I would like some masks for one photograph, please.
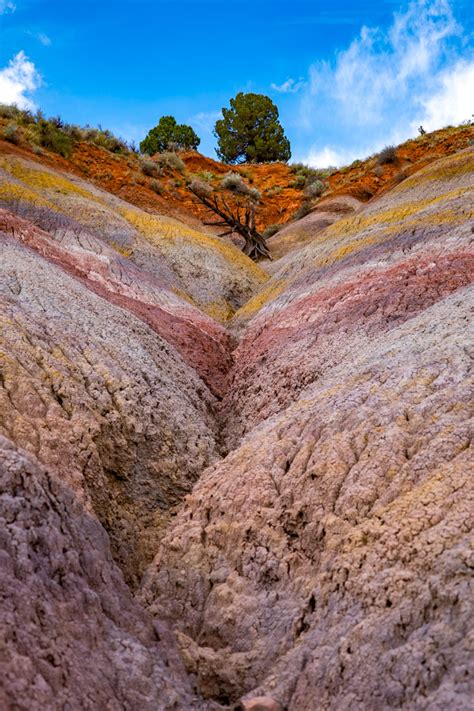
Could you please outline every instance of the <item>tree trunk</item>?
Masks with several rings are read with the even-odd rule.
[[[241,215],[241,210],[238,206],[233,212],[223,197],[220,202],[217,195],[204,195],[189,187],[189,189],[198,200],[210,211],[217,215],[221,219],[216,221],[205,223],[205,224],[230,228],[219,236],[225,236],[233,233],[237,233],[245,239],[245,245],[242,251],[248,256],[255,261],[263,258],[272,259],[270,251],[262,234],[257,231],[255,227],[255,204],[249,203],[243,207],[244,215]]]

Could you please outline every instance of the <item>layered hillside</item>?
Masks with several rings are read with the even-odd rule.
[[[175,622],[188,667],[197,674],[204,694],[224,700],[247,694],[273,696],[287,709],[469,708],[469,685],[469,531],[472,524],[472,321],[474,267],[473,236],[473,149],[432,164],[353,217],[344,218],[322,232],[314,242],[285,261],[266,289],[235,316],[240,322],[259,309],[242,332],[226,397],[226,435],[232,454],[203,474],[165,537],[156,560],[147,573],[143,599],[157,616]]]
[[[142,201],[83,179],[62,161],[31,156],[23,149],[6,146],[0,156],[0,515],[3,520],[0,706],[7,708],[214,709],[244,708],[283,710],[413,708],[470,708],[469,661],[472,482],[472,325],[474,148],[460,149],[433,156],[401,181],[388,179],[375,200],[335,185],[312,213],[273,236],[275,260],[266,272],[228,243],[208,233],[192,213],[182,214],[162,197],[149,205],[145,184]]]

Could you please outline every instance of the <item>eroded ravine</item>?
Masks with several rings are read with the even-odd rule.
[[[473,150],[438,162],[354,216],[341,219],[301,251],[286,256],[267,289],[250,301],[234,320],[239,342],[167,285],[144,277],[137,286],[132,268],[98,246],[84,250],[72,237],[62,255],[52,237],[19,223],[1,235],[2,361],[2,475],[4,479],[10,615],[20,629],[22,600],[31,600],[32,614],[18,639],[10,640],[5,684],[25,708],[58,707],[84,698],[82,687],[90,688],[89,702],[117,708],[184,709],[229,708],[240,698],[265,694],[290,711],[345,708],[468,708],[467,660],[470,479],[472,428],[469,377],[474,351],[468,326],[472,295],[472,200]],[[135,602],[110,556],[107,538],[95,515],[108,531],[115,559],[134,588],[146,572]],[[22,685],[13,671],[25,665]],[[14,550],[27,551],[17,564]],[[81,678],[81,657],[89,661]]]
[[[267,694],[291,710],[321,708],[436,708],[440,703],[461,708],[469,706],[467,630],[469,626],[467,599],[469,509],[473,496],[468,472],[473,462],[470,376],[474,351],[469,326],[474,268],[471,232],[473,151],[443,162],[369,207],[363,215],[331,226],[321,246],[316,243],[294,258],[275,279],[291,278],[282,296],[254,317],[243,331],[224,404],[230,455],[204,472],[172,524],[145,579],[141,599],[153,614],[175,626],[188,669],[197,676],[201,693],[226,705],[243,696]],[[321,263],[321,253],[342,255],[341,260]]]

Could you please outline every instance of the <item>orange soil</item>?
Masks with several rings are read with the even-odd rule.
[[[336,195],[340,194],[351,195],[365,202],[369,199],[392,187],[404,177],[407,177],[433,161],[461,150],[472,144],[474,140],[474,124],[456,127],[448,127],[407,141],[396,148],[397,158],[396,162],[380,166],[380,176],[373,171],[378,168],[376,157],[371,157],[360,163],[339,170],[329,177],[329,184],[330,188],[326,195]]]
[[[77,143],[71,157],[67,160],[53,153],[45,151],[40,155],[35,154],[28,145],[16,146],[0,140],[0,153],[15,153],[40,163],[71,172],[148,211],[177,217],[191,224],[212,218],[186,189],[185,175],[177,171],[172,171],[158,179],[163,194],[157,195],[151,188],[154,179],[144,175],[141,170],[140,159],[132,154],[128,156],[115,155],[104,149],[86,142]],[[366,201],[393,186],[404,175],[409,175],[432,161],[466,147],[474,138],[474,125],[443,129],[408,141],[397,148],[397,159],[395,163],[377,167],[377,159],[373,157],[337,171],[328,178],[328,189],[323,197],[342,194],[351,195],[361,200]],[[271,224],[284,224],[304,201],[303,190],[288,187],[296,177],[289,166],[281,163],[233,166],[225,165],[195,152],[180,154],[186,165],[186,174],[212,173],[211,182],[216,185],[221,177],[230,170],[237,172],[261,192],[262,198],[258,212],[257,225],[261,230]]]

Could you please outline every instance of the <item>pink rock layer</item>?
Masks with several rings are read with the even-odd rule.
[[[47,233],[5,210],[0,209],[0,231],[10,235],[62,268],[98,295],[136,315],[173,346],[188,364],[195,369],[214,394],[222,398],[226,385],[227,373],[231,363],[229,335],[217,323],[173,294],[161,283],[151,275],[140,270],[124,258],[119,258],[111,249],[107,250],[106,255],[78,248],[72,250],[59,244]],[[165,293],[165,308],[153,302],[160,291]]]
[[[197,675],[202,694],[226,704],[238,699],[269,698],[290,711],[469,708],[473,692],[469,668],[473,609],[469,589],[473,505],[472,388],[474,269],[472,241],[474,149],[439,162],[350,218],[317,234],[313,242],[285,258],[273,278],[277,295],[243,329],[224,402],[227,441],[231,454],[202,474],[168,531],[145,578],[140,599],[159,618],[174,624],[188,670]]]
[[[473,491],[472,478],[472,308],[474,304],[472,240],[474,153],[472,149],[433,164],[358,212],[311,236],[309,219],[302,248],[285,256],[264,294],[276,294],[245,327],[251,308],[237,318],[243,336],[232,366],[228,333],[171,290],[176,284],[169,265],[154,254],[154,276],[121,258],[94,234],[50,234],[0,212],[0,330],[0,500],[3,615],[0,620],[6,644],[0,656],[0,704],[23,708],[198,709],[261,708],[300,711],[359,709],[470,709],[474,692],[469,671],[473,611],[470,589]],[[187,245],[180,254],[194,294],[206,285],[205,301],[214,296],[211,265],[193,265]]]

